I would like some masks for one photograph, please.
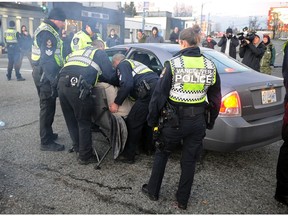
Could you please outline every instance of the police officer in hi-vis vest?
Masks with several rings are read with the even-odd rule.
[[[143,135],[144,128],[147,123],[146,118],[148,114],[148,106],[159,76],[145,65],[139,62],[132,60],[125,59],[125,56],[121,54],[115,54],[112,59],[112,63],[114,68],[115,68],[119,78],[119,89],[116,97],[113,103],[109,105],[109,108],[112,113],[116,113],[123,102],[127,97],[131,97],[135,100],[135,104],[132,107],[128,115],[126,120],[128,133],[128,137],[123,154],[124,157],[122,161],[131,164],[135,162],[135,158],[137,147],[141,140],[141,138],[146,138],[146,142],[152,144],[152,130],[151,128],[147,130],[147,134]]]
[[[91,96],[91,91],[98,81],[103,82],[107,82],[114,85],[118,84],[117,77],[107,54],[103,51],[104,45],[102,41],[98,40],[94,40],[88,47],[73,52],[68,55],[67,60],[59,75],[58,90],[60,103],[68,130],[73,143],[73,148],[69,151],[79,153],[78,164],[85,165],[97,162],[96,157],[93,153],[92,144],[91,124],[92,114],[94,107],[93,99]],[[101,101],[101,98],[96,99]]]
[[[195,25],[191,28],[184,29],[180,34],[179,39],[181,51],[165,63],[165,66],[152,96],[149,106],[149,114],[147,118],[148,123],[151,127],[155,127],[153,131],[158,131],[158,136],[154,161],[151,175],[148,184],[142,185],[142,192],[152,200],[158,200],[160,188],[169,156],[182,140],[183,141],[181,161],[181,175],[176,195],[177,203],[177,207],[181,209],[186,209],[194,177],[195,167],[196,162],[202,150],[202,141],[205,135],[206,128],[212,129],[219,112],[221,101],[221,94],[220,79],[216,68],[213,62],[202,55],[200,51],[199,45],[201,38],[200,26]],[[205,119],[205,113],[209,103],[210,110],[207,121]]]
[[[7,72],[6,76],[8,81],[12,80],[11,79],[12,71],[14,66],[15,72],[15,76],[16,74],[17,81],[23,81],[25,80],[22,76],[20,72],[21,62],[21,57],[19,44],[19,40],[20,34],[15,29],[15,23],[14,21],[10,21],[9,23],[9,27],[4,33],[4,39],[7,46],[8,58],[8,63]]]
[[[60,151],[64,150],[64,146],[53,141],[58,138],[58,134],[53,133],[52,124],[54,120],[56,106],[57,88],[57,76],[64,63],[62,52],[63,48],[63,43],[59,34],[59,29],[64,28],[66,16],[62,9],[58,8],[53,8],[50,12],[47,19],[43,21],[34,33],[34,41],[32,47],[32,62],[34,66],[32,74],[34,81],[40,100],[40,133],[41,145],[40,150],[45,151]]]
[[[84,22],[83,28],[73,36],[71,43],[71,51],[73,52],[77,50],[83,49],[86,47],[91,46],[92,41],[96,39],[101,40],[102,40],[104,44],[105,44],[103,40],[101,39],[99,34],[96,33],[100,31],[96,28],[96,26],[97,22],[94,20],[88,20],[86,23]]]

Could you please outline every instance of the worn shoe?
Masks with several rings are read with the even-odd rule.
[[[98,162],[96,156],[94,155],[92,155],[89,159],[85,160],[83,160],[79,158],[78,159],[78,164],[83,165],[87,165],[93,163],[97,163]]]
[[[25,81],[26,79],[22,77],[18,78],[17,77],[17,81]]]
[[[187,204],[182,204],[178,202],[177,203],[177,207],[182,210],[186,210],[187,208]]]
[[[65,146],[57,143],[53,141],[47,144],[41,144],[40,149],[42,151],[63,151],[65,148]]]
[[[10,78],[6,73],[7,80],[10,81],[11,80],[11,76]]]
[[[275,194],[274,198],[276,198],[274,199],[281,203],[288,206],[288,196],[283,195],[279,195]]]
[[[68,151],[68,153],[72,153],[76,151],[75,150],[73,146],[72,149],[71,147]]]
[[[141,190],[143,194],[149,198],[149,199],[153,201],[157,201],[158,200],[158,196],[153,195],[149,193],[148,189],[148,185],[146,184],[143,185]]]
[[[58,139],[58,134],[57,133],[53,133],[52,135],[52,139],[54,142],[54,140]]]

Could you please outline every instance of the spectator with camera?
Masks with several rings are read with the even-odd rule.
[[[239,55],[242,59],[243,57],[242,63],[246,65],[255,70],[260,72],[260,62],[265,52],[266,48],[263,42],[263,34],[261,33],[254,33],[249,35],[249,37],[243,37],[245,38],[241,40],[241,43],[239,51]]]
[[[226,33],[227,34],[223,34],[223,36],[220,40],[217,45],[220,47],[221,47],[221,52],[225,53],[228,56],[230,56],[236,59],[236,48],[239,44],[239,41],[236,36],[233,36],[233,30],[231,28],[227,28]]]

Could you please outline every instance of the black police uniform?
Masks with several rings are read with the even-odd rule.
[[[59,75],[58,90],[59,97],[61,106],[68,130],[73,143],[73,147],[74,151],[79,152],[79,159],[83,161],[87,161],[93,156],[91,126],[91,119],[94,108],[93,98],[88,95],[85,98],[79,99],[80,91],[80,84],[78,84],[80,76],[90,85],[94,86],[97,81],[96,78],[99,71],[91,66],[79,66],[74,64],[63,67]],[[114,85],[117,84],[117,76],[107,55],[104,50],[97,50],[93,57],[93,62],[97,64],[102,71],[98,81],[107,82]],[[73,53],[72,53],[67,57],[68,64],[70,59],[72,59]],[[88,47],[84,50],[96,50],[92,47]]]
[[[154,127],[158,126],[159,122],[160,114],[169,101],[170,107],[165,111],[168,113],[172,113],[169,120],[167,123],[163,122],[162,128],[160,131],[161,142],[165,145],[156,149],[153,167],[150,179],[148,184],[143,185],[142,190],[144,193],[149,195],[150,199],[157,200],[169,155],[178,145],[180,140],[183,140],[182,154],[181,159],[181,175],[177,193],[176,195],[178,203],[178,206],[185,209],[189,198],[194,177],[195,167],[196,162],[202,150],[202,141],[205,135],[206,126],[204,112],[207,105],[206,101],[198,103],[191,103],[177,102],[170,100],[169,96],[171,95],[171,86],[173,85],[172,72],[170,62],[166,62],[165,66],[150,102],[149,109],[149,114],[147,118],[149,126]],[[211,123],[207,126],[211,128],[219,112],[221,101],[220,79],[218,74],[216,71],[216,80],[215,84],[208,87],[207,97],[209,102],[213,108],[211,110]],[[199,48],[187,48],[180,51],[179,56],[194,57],[199,57],[201,56]],[[182,92],[185,97],[186,92]]]
[[[148,108],[151,97],[159,77],[156,73],[150,70],[149,72],[133,75],[134,72],[128,60],[122,60],[118,65],[116,69],[119,77],[121,77],[119,83],[120,87],[118,91],[117,95],[114,101],[117,105],[121,105],[125,99],[130,96],[136,100],[128,115],[126,120],[128,132],[128,136],[127,140],[123,154],[129,162],[134,163],[137,147],[143,137],[143,131],[147,123],[146,118],[148,114]],[[150,91],[143,97],[139,97],[139,89],[140,83],[144,80],[148,83],[150,87]],[[152,140],[152,128],[146,129],[146,133],[145,138],[146,138],[146,142],[151,144]]]
[[[18,32],[16,33],[17,41],[11,42],[10,43],[8,39],[7,41],[5,34],[9,34],[10,31],[17,31],[13,28],[15,27],[11,27],[5,32],[4,37],[5,41],[7,45],[8,62],[7,73],[6,75],[8,80],[11,80],[11,77],[13,68],[13,66],[15,70],[15,74],[18,81],[23,81],[25,80],[22,76],[20,72],[21,62],[21,54],[19,44],[20,33]]]
[[[53,140],[55,139],[55,134],[53,133],[52,124],[53,124],[56,107],[56,102],[57,92],[56,88],[57,82],[57,76],[61,68],[56,62],[54,58],[54,53],[56,49],[57,44],[57,40],[53,34],[50,31],[42,30],[36,37],[37,42],[41,52],[40,56],[40,60],[36,62],[33,61],[33,65],[34,65],[32,74],[34,81],[40,100],[40,128],[41,148],[46,146],[47,147],[55,144]],[[56,32],[59,32],[59,28],[52,22],[48,19],[45,19],[44,22],[54,28]],[[60,145],[56,145],[55,150],[63,150],[64,146]]]

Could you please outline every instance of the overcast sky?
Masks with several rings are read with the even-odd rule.
[[[199,15],[201,12],[201,6],[203,3],[203,14],[219,15],[224,16],[267,16],[270,7],[275,5],[288,6],[288,3],[285,3],[285,0],[226,0],[176,0],[178,1],[172,0],[151,0],[148,2],[154,3],[156,7],[158,7],[161,11],[165,10],[173,12],[173,9],[176,3],[180,4],[183,3],[187,5],[192,5],[195,12]],[[146,0],[134,0],[136,6],[139,2],[143,3]],[[126,0],[122,0],[123,3]],[[126,2],[131,2],[127,0]]]

